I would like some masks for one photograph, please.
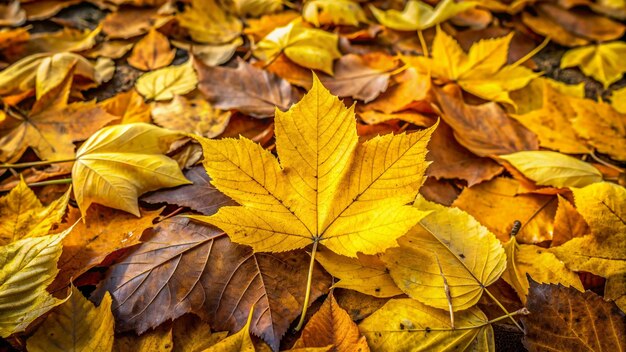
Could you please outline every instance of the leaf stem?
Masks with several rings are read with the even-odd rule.
[[[489,297],[491,297],[494,301],[503,311],[506,315],[503,317],[509,317],[512,322],[517,326],[519,330],[523,332],[524,331],[520,325],[512,318],[513,314],[509,313],[507,309],[499,302],[495,296],[494,297],[486,287],[485,290],[485,291]]]
[[[418,30],[418,35],[423,54],[426,57],[430,57],[429,52],[422,30]]]
[[[310,293],[312,284],[312,280],[313,272],[315,261],[315,256],[319,242],[317,238],[313,243],[309,268],[308,273],[306,289],[305,297],[302,310],[301,316],[298,324],[295,330],[298,331],[304,326],[305,317],[308,307],[310,299]]]
[[[53,185],[68,184],[72,183],[72,179],[70,178],[67,178],[63,179],[59,179],[44,181],[31,183],[27,185],[30,187],[36,187],[49,185]]]
[[[550,37],[546,37],[542,43],[537,47],[532,50],[527,54],[523,57],[518,60],[511,65],[510,66],[511,68],[516,67],[520,65],[526,61],[530,59],[547,46],[550,41]]]
[[[40,166],[49,165],[58,163],[73,162],[77,160],[74,157],[73,159],[51,160],[45,160],[33,162],[29,162],[12,164],[0,164],[0,169],[17,168],[24,168]]]
[[[595,161],[603,165],[613,169],[621,173],[625,172],[625,170],[619,167],[612,164],[601,159],[596,155],[593,152],[589,154]]]

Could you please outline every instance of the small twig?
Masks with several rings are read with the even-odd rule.
[[[603,165],[613,169],[621,173],[624,173],[626,170],[607,162],[601,159],[596,155],[593,152],[589,154],[595,161]]]

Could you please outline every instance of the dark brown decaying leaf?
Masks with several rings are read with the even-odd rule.
[[[515,120],[506,115],[502,107],[495,103],[491,102],[480,105],[468,105],[464,102],[460,88],[456,85],[450,84],[442,89],[434,88],[443,112],[442,118],[453,130],[458,142],[478,156],[485,156],[507,154],[524,150],[537,150],[539,146],[537,136]]]
[[[246,114],[257,117],[269,117],[274,115],[275,107],[285,111],[293,102],[295,97],[291,85],[283,79],[271,73],[255,67],[239,59],[237,68],[217,67],[212,67],[205,65],[198,60],[194,60],[194,66],[198,75],[198,88],[206,97],[209,102],[216,108],[224,110],[235,109]]]
[[[567,288],[560,285],[553,285],[539,284],[529,278],[530,286],[527,305],[530,315],[522,318],[525,328],[524,345],[531,351],[626,351],[626,315],[612,302],[606,301],[601,297],[590,291],[582,293],[574,288]]]
[[[145,202],[153,204],[162,203],[174,204],[182,207],[186,207],[206,215],[211,215],[217,212],[220,207],[235,205],[237,204],[215,188],[210,182],[211,180],[203,166],[199,165],[191,168],[184,173],[185,177],[194,183],[190,185],[185,185],[165,190],[157,191],[141,198]]]
[[[274,350],[278,350],[279,342],[291,323],[300,313],[304,298],[304,288],[310,259],[303,252],[269,253],[253,253],[249,247],[232,243],[224,233],[215,228],[194,223],[186,218],[173,218],[156,225],[153,237],[133,251],[122,261],[112,267],[92,298],[97,301],[106,291],[110,291],[114,301],[112,308],[118,331],[134,330],[139,333],[189,312],[195,313],[209,322],[211,328],[217,330],[238,331],[245,325],[250,309],[254,305],[251,332],[263,338]],[[316,266],[313,275],[311,302],[325,292],[330,284],[329,276]]]

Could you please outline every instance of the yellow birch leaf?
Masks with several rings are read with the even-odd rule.
[[[64,301],[56,299],[46,291],[47,286],[51,283],[58,272],[57,263],[62,251],[62,240],[71,230],[71,228],[60,234],[29,238],[19,240],[5,246],[0,247],[0,337],[6,338],[14,333],[24,331],[29,324],[46,312]]]
[[[282,53],[283,53],[291,60],[301,66],[312,69],[317,69],[331,75],[333,74],[333,61],[342,56],[338,49],[338,38],[337,34],[327,32],[323,30],[304,27],[298,20],[294,20],[284,27],[279,27],[275,29],[259,42],[253,52],[256,57],[265,61],[272,61]]]
[[[75,198],[83,216],[92,203],[98,203],[109,207],[126,211],[140,217],[137,201],[137,197],[146,192],[162,188],[191,183],[183,175],[175,161],[163,154],[168,151],[170,143],[179,137],[178,133],[143,123],[134,123],[103,128],[81,145],[76,154],[76,159],[72,171],[72,176]]]
[[[48,316],[43,323],[27,341],[27,350],[34,352],[58,352],[73,351],[78,352],[103,351],[111,351],[113,347],[114,319],[111,311],[112,299],[107,291],[99,307],[94,307],[93,303],[86,299],[76,287],[72,286],[71,296]]]
[[[573,287],[584,293],[584,288],[578,275],[567,268],[555,255],[544,248],[533,245],[518,244],[514,236],[508,242],[503,245],[507,256],[507,268],[501,277],[514,288],[522,302],[525,304],[529,289],[528,275],[535,281],[539,283],[552,284],[561,284],[566,287]]]
[[[173,60],[175,56],[175,50],[171,49],[168,39],[154,28],[152,28],[145,37],[136,43],[130,56],[127,60],[130,65],[138,69],[145,71],[149,71],[161,68],[169,65]]]
[[[611,97],[611,106],[617,111],[623,114],[626,114],[626,87],[619,89],[613,91]]]
[[[626,71],[626,63],[623,59],[626,55],[626,43],[619,41],[600,44],[571,49],[562,56],[560,68],[579,67],[585,75],[589,76],[602,83],[605,89],[613,83],[619,80]]]
[[[405,236],[399,239],[400,247],[388,249],[383,257],[393,279],[400,288],[411,297],[425,304],[436,308],[448,310],[451,305],[453,311],[468,309],[476,304],[488,286],[495,282],[505,270],[506,258],[504,250],[496,237],[470,215],[457,208],[449,208],[429,202],[418,196],[414,206],[420,209],[433,211]],[[446,285],[449,289],[450,300],[448,297]]]
[[[215,0],[191,0],[191,6],[186,7],[184,11],[178,14],[177,19],[181,26],[189,31],[189,33],[194,41],[211,44],[223,44],[231,41],[241,34],[243,26],[240,20],[236,17],[222,9]]]
[[[292,348],[322,348],[330,345],[334,346],[333,351],[338,352],[370,352],[366,339],[361,335],[357,326],[352,320],[350,316],[337,302],[331,293],[319,309],[309,320],[304,328],[300,337],[295,343]]]
[[[194,136],[202,145],[204,157],[203,163],[215,187],[243,206],[222,207],[214,216],[193,216],[223,229],[234,242],[250,245],[256,251],[282,252],[304,247],[312,243],[319,243],[336,253],[355,258],[358,252],[365,254],[375,254],[397,245],[396,240],[415,224],[425,213],[407,204],[414,198],[425,179],[424,173],[428,164],[425,160],[426,146],[434,128],[407,134],[380,136],[358,146],[354,108],[346,108],[340,100],[326,90],[315,75],[312,89],[286,112],[277,111],[275,119],[276,147],[281,163],[268,151],[248,139],[234,139],[212,140]]]
[[[572,270],[589,272],[606,278],[626,273],[626,188],[607,182],[600,182],[578,189],[574,187],[573,192],[577,209],[587,222],[591,230],[591,234],[574,238],[559,246],[549,249]]]
[[[557,152],[547,151],[523,151],[505,155],[500,155],[499,157],[509,162],[525,176],[534,181],[538,185],[560,187],[583,187],[603,180],[602,173],[590,164],[575,158]]]
[[[361,23],[367,21],[365,14],[360,6],[357,2],[350,0],[312,0],[305,2],[302,12],[302,16],[306,21],[311,23],[318,27],[322,25],[344,25],[357,26]]]
[[[424,2],[416,0],[409,0],[403,11],[392,10],[384,11],[370,5],[370,9],[380,24],[395,30],[406,31],[423,30],[429,28],[445,21],[458,14],[476,6],[479,2],[471,1],[457,2],[454,0],[443,0],[439,2],[435,8],[433,8]]]
[[[438,351],[442,352],[451,351],[495,351],[494,334],[486,316],[480,309],[473,307],[455,314],[455,330],[450,325],[450,316],[446,311],[430,307],[411,299],[392,299],[376,312],[365,319],[359,325],[359,330],[367,339],[371,350],[375,352],[398,351]]]
[[[176,94],[180,95],[185,94],[195,89],[198,81],[197,76],[193,68],[190,60],[183,64],[176,66],[170,66],[146,73],[136,80],[135,87],[140,94],[146,99],[152,99],[156,101],[167,100],[172,99]]]
[[[176,95],[172,101],[168,103],[160,103],[152,108],[152,118],[156,124],[171,130],[193,133],[208,138],[213,138],[221,134],[225,129],[230,119],[231,115],[230,111],[224,111],[212,107],[205,99],[199,98],[189,100],[182,96]]]
[[[359,254],[357,259],[339,255],[327,250],[322,249],[317,252],[316,259],[324,268],[329,273],[334,277],[340,279],[332,286],[338,288],[344,288],[353,290],[376,297],[392,297],[403,293],[397,286],[389,274],[383,262],[376,256]]]
[[[250,310],[247,322],[241,330],[234,334],[220,341],[216,344],[202,351],[204,352],[255,352],[255,348],[249,333],[254,308]]]
[[[9,194],[0,198],[0,245],[5,245],[20,239],[32,237],[38,237],[46,235],[54,224],[60,223],[64,215],[68,203],[71,190],[69,190],[60,198],[52,202],[47,206],[43,206],[33,192],[22,178],[16,187],[11,190]]]

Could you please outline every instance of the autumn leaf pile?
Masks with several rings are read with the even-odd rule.
[[[626,349],[626,81],[626,3],[620,0],[528,1],[187,0],[15,0],[0,4],[0,329],[1,351],[342,351],[620,351]]]

